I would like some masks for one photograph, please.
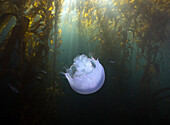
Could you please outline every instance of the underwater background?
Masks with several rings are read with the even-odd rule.
[[[93,124],[119,124],[142,125],[170,125],[170,6],[170,0],[0,0],[0,100],[0,117],[1,123],[6,124],[31,125],[40,125]],[[70,87],[69,83],[63,74],[73,63],[73,59],[77,56],[85,53],[88,57],[92,56],[100,61],[105,71],[105,80],[104,84],[100,90],[92,94],[84,95],[77,93]]]

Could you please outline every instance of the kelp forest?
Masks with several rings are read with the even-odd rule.
[[[4,124],[32,125],[83,124],[114,124],[149,125],[170,125],[170,29],[170,0],[0,0],[0,98],[1,96],[0,118]],[[72,63],[74,57],[81,54],[90,55],[99,60],[103,66],[105,71],[105,80],[104,84],[100,90],[92,94],[86,95],[79,94],[73,91],[63,73]]]

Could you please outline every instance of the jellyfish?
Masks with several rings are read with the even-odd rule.
[[[89,58],[86,55],[82,54],[83,55],[79,55],[74,58],[73,63],[69,69],[66,69],[66,73],[64,73],[64,74],[68,81],[71,88],[75,91],[80,94],[90,94],[94,93],[100,89],[103,85],[105,80],[105,72],[103,67],[100,63],[98,59],[96,61],[93,57]]]

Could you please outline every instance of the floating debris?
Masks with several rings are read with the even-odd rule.
[[[116,63],[116,61],[112,60],[108,61],[111,63]]]
[[[36,76],[36,79],[41,80],[43,79],[39,76]]]
[[[44,70],[41,70],[41,71],[44,75],[48,73]]]
[[[10,90],[16,94],[19,94],[19,90],[15,87],[9,83],[8,86]]]

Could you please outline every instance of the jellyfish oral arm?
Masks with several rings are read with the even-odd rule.
[[[73,84],[72,84],[74,87],[79,86],[79,88],[84,89],[93,88],[97,86],[100,81],[99,77],[101,77],[103,72],[102,73],[102,68],[100,64],[99,63],[95,66],[97,67],[89,74],[74,78],[73,80]]]
[[[65,73],[65,75],[72,89],[77,92],[81,94],[89,94],[93,93],[97,91],[101,88],[104,83],[105,78],[105,74],[103,66],[99,63],[99,61],[92,58],[93,59],[91,59],[87,58],[94,63],[95,67],[94,69],[88,66],[90,66],[93,64],[89,64],[89,61],[86,62],[86,69],[84,69],[80,67],[78,67],[79,69],[77,70],[81,70],[80,69],[85,72],[89,72],[87,73],[76,73],[78,74],[82,74],[84,75],[75,76],[76,72],[75,74],[71,76],[71,74],[67,73]],[[79,64],[83,65],[82,63]]]

